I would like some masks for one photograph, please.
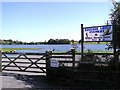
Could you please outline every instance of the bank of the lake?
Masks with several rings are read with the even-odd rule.
[[[40,50],[37,48],[0,48],[1,51],[6,52],[11,52],[19,50]]]

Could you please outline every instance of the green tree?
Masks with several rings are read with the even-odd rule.
[[[68,39],[49,39],[47,43],[48,44],[70,44],[70,40]]]
[[[119,41],[120,37],[120,2],[117,2],[113,1],[114,8],[112,9],[111,18],[111,22],[114,27],[115,25],[114,30],[116,31],[115,35],[116,33],[115,37],[116,39],[115,40],[117,48],[120,48],[120,39]]]
[[[51,40],[48,40],[47,44],[55,44],[55,40],[53,39],[49,39]]]

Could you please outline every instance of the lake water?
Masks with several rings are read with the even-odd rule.
[[[73,46],[69,44],[66,44],[62,45],[2,45],[2,48],[38,48],[38,50],[18,50],[15,52],[25,52],[28,53],[26,52],[33,53],[43,53],[50,50],[55,50],[55,52],[65,52],[69,51],[72,47]],[[107,48],[106,44],[84,44],[84,50],[88,50],[89,49],[95,51],[107,51],[105,52],[109,51],[113,51],[111,50],[105,50],[106,46]],[[81,45],[80,44],[76,45],[78,46],[77,51],[80,51],[81,49]]]

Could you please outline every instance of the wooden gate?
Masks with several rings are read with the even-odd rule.
[[[27,72],[27,73],[30,72],[28,73],[33,73],[36,74],[34,73],[43,74],[45,75],[46,73],[46,53],[35,54],[31,53],[26,54],[22,53],[23,54],[17,53],[2,53],[2,72],[7,72],[5,71],[10,72],[17,72],[21,73],[20,72],[24,74]]]

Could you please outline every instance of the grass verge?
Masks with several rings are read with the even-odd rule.
[[[7,52],[11,52],[17,50],[39,50],[39,48],[0,48],[0,51]]]

